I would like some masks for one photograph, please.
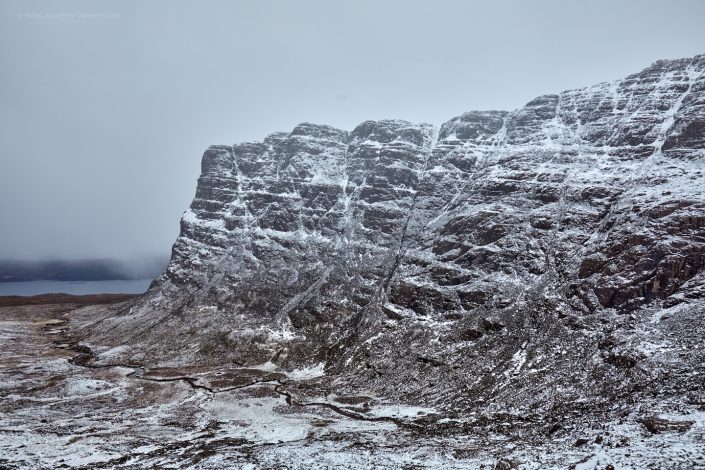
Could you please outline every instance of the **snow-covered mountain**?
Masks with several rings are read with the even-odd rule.
[[[97,344],[122,344],[120,355],[153,364],[212,364],[269,365],[284,370],[321,364],[339,388],[361,388],[442,408],[553,413],[556,409],[609,406],[634,393],[675,393],[703,389],[705,348],[681,351],[702,341],[705,281],[705,54],[688,59],[661,61],[622,80],[536,98],[517,111],[470,111],[439,126],[394,120],[365,121],[350,132],[308,122],[256,142],[212,146],[204,153],[196,197],[183,218],[169,267],[145,295],[120,316],[102,321],[91,333]]]

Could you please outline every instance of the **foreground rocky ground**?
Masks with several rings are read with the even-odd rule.
[[[269,362],[255,367],[176,367],[146,368],[142,363],[124,364],[110,361],[120,352],[82,343],[80,334],[85,325],[113,316],[122,305],[47,304],[0,306],[0,469],[189,468],[469,468],[682,469],[705,468],[705,403],[697,388],[689,394],[652,397],[637,395],[601,412],[555,416],[553,421],[502,412],[453,413],[408,403],[387,402],[369,394],[347,395],[348,387],[327,374],[321,365],[282,372]]]

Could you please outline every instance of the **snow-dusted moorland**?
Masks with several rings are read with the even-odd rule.
[[[169,267],[142,298],[117,306],[88,307],[59,315],[43,310],[32,315],[69,320],[59,328],[65,343],[51,344],[45,327],[1,317],[5,339],[34,345],[25,352],[9,348],[3,364],[2,465],[103,468],[423,468],[705,468],[705,56],[660,62],[622,80],[537,98],[515,112],[471,111],[438,126],[394,120],[364,122],[350,132],[308,123],[258,142],[213,146],[205,152],[194,202],[184,215]]]

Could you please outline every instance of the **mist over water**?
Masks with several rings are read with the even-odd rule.
[[[16,282],[0,282],[0,296],[30,296],[50,293],[76,295],[111,294],[140,294],[145,292],[151,283],[151,279],[138,279],[136,280],[117,280],[95,281],[38,281]]]
[[[137,259],[119,260],[108,259],[86,260],[0,260],[0,283],[7,282],[38,281],[92,281],[153,279],[163,272],[168,262],[168,257],[145,257]]]

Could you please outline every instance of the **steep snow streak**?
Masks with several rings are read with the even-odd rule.
[[[284,324],[290,324],[290,319],[288,315],[290,312],[316,294],[318,290],[327,280],[334,268],[334,266],[329,266],[324,271],[321,277],[319,278],[305,290],[293,296],[279,311],[276,316],[276,322],[281,325]]]
[[[400,234],[399,244],[394,255],[392,263],[381,283],[378,289],[378,293],[375,297],[376,301],[383,301],[390,283],[406,253],[406,241],[411,219],[416,215],[416,204],[419,191],[418,187],[414,190],[408,216],[405,221]],[[417,182],[417,186],[423,182],[425,176],[428,163],[433,154],[433,152],[437,145],[439,136],[439,128],[433,127],[428,134],[424,149],[425,155],[420,176]]]

